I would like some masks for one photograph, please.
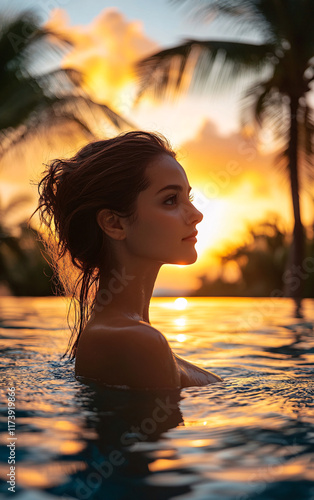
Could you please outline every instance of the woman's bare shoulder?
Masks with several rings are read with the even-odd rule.
[[[164,335],[157,329],[148,323],[134,320],[134,321],[117,322],[110,324],[106,324],[98,322],[92,322],[87,325],[82,333],[82,339],[91,343],[104,341],[105,342],[111,341],[120,344],[122,340],[126,342],[143,341],[170,347]]]
[[[95,369],[95,364],[99,366],[98,374],[106,367],[105,358],[111,360],[111,373],[114,365],[115,379],[133,388],[176,388],[180,386],[180,378],[179,371],[170,347],[165,337],[159,330],[144,322],[138,321],[108,329],[108,325],[94,324],[84,329],[82,341],[78,349],[78,368],[85,368],[80,360],[80,351],[85,360],[93,359]],[[109,375],[104,371],[104,379]]]
[[[116,338],[116,342],[119,347],[121,355],[121,347],[125,353],[127,361],[129,362],[135,361],[136,358],[143,360],[145,355],[147,361],[168,362],[174,363],[174,360],[171,349],[164,335],[160,331],[149,324],[141,321],[138,321],[124,326],[118,329],[117,334],[112,336]]]

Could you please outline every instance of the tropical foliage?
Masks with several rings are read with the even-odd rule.
[[[12,214],[17,211],[20,211],[30,200],[26,197],[13,198],[7,205],[0,204],[0,285],[5,289],[6,293],[10,293],[18,296],[36,296],[49,295],[53,293],[55,288],[52,279],[53,274],[52,269],[44,256],[44,247],[38,233],[35,229],[28,226],[26,221],[22,221],[17,224],[12,223]]]

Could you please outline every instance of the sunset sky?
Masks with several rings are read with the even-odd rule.
[[[109,105],[131,121],[140,129],[159,131],[167,137],[178,152],[178,159],[185,169],[195,196],[195,205],[205,214],[200,226],[197,247],[199,260],[191,266],[163,266],[156,284],[156,292],[174,289],[180,293],[199,285],[198,276],[206,274],[214,276],[217,268],[216,254],[224,251],[231,243],[241,243],[248,223],[266,219],[269,213],[278,212],[290,230],[292,223],[292,212],[288,178],[279,174],[274,164],[274,153],[271,149],[269,134],[265,130],[258,143],[254,137],[242,134],[240,130],[240,112],[239,99],[247,83],[231,85],[228,91],[213,94],[208,90],[202,95],[183,95],[174,101],[156,101],[151,94],[145,95],[138,105],[133,106],[138,87],[133,68],[134,62],[159,49],[174,45],[187,38],[224,38],[223,26],[215,21],[202,25],[190,18],[186,10],[169,1],[121,0],[113,4],[105,0],[76,1],[72,0],[51,0],[47,2],[36,0],[14,0],[6,4],[16,11],[32,6],[36,8],[43,22],[71,37],[74,45],[61,62],[64,67],[73,67],[83,71],[89,91],[94,98]],[[36,189],[29,181],[36,180],[42,170],[42,163],[54,157],[73,154],[77,148],[73,146],[71,135],[64,131],[54,143],[45,144],[41,141],[32,141],[24,154],[9,155],[2,163],[0,173],[2,197],[4,201],[19,192],[28,193],[32,198],[30,208],[35,204]],[[310,224],[313,219],[310,197],[303,196],[302,211],[304,224]],[[233,37],[228,29],[228,37]]]

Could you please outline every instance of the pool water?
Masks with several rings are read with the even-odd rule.
[[[66,319],[67,301],[62,298],[0,298],[1,388],[1,435],[0,493],[2,498],[13,494],[8,489],[8,456],[7,389],[15,386],[16,500],[47,500],[55,498],[87,500],[116,500],[193,499],[197,500],[314,499],[314,383],[314,300],[304,300],[304,318],[295,320],[293,303],[288,299],[237,299],[189,298],[185,301],[172,298],[153,298],[150,310],[151,324],[162,331],[177,354],[221,376],[224,382],[201,387],[192,387],[176,391],[124,391],[105,388],[95,384],[87,385],[74,379],[74,364],[60,358],[69,340]]]

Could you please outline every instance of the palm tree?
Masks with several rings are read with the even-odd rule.
[[[293,242],[290,255],[289,264],[284,276],[286,282],[288,295],[296,300],[298,313],[302,294],[302,283],[301,274],[304,252],[304,229],[301,218],[299,197],[300,189],[300,165],[302,161],[306,175],[313,180],[313,139],[314,125],[313,108],[309,100],[309,94],[314,77],[314,0],[208,0],[200,2],[201,6],[199,12],[203,17],[214,14],[223,21],[228,21],[234,29],[245,30],[259,41],[252,43],[236,40],[189,40],[180,45],[154,54],[140,62],[138,69],[142,81],[140,95],[149,88],[153,88],[158,96],[170,90],[183,91],[188,73],[192,75],[189,89],[200,88],[210,81],[209,78],[214,72],[216,85],[234,84],[235,78],[247,76],[254,76],[257,82],[249,88],[243,101],[243,113],[245,117],[251,116],[258,126],[271,126],[275,133],[274,137],[280,146],[279,160],[289,175],[294,217]],[[192,3],[187,0],[180,3]]]
[[[82,133],[93,139],[92,124],[98,119],[107,119],[117,129],[124,127],[130,128],[131,124],[124,119],[107,106],[95,102],[81,89],[82,75],[76,70],[59,68],[43,72],[41,68],[53,65],[55,59],[49,59],[52,55],[61,54],[65,48],[69,46],[69,41],[59,35],[41,27],[37,18],[33,12],[27,11],[11,17],[0,14],[0,157],[10,148],[30,134],[42,132],[51,126],[76,124]]]

